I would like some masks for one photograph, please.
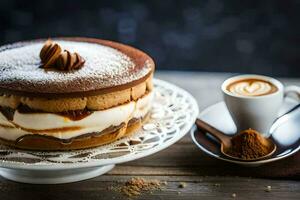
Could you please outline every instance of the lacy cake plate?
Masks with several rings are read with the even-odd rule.
[[[155,79],[154,81],[155,89],[154,101],[151,110],[149,120],[145,122],[141,129],[131,136],[123,138],[113,143],[95,148],[71,151],[57,151],[53,152],[29,151],[16,149],[6,146],[0,145],[0,175],[8,179],[19,182],[38,184],[52,184],[73,182],[92,178],[103,174],[111,170],[117,164],[126,162],[141,158],[153,154],[162,150],[173,144],[184,136],[190,129],[194,123],[198,113],[198,106],[196,100],[186,91],[174,85],[164,81]]]

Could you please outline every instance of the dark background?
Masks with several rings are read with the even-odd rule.
[[[162,0],[142,1],[135,0],[127,1],[96,1],[56,0],[50,1],[38,0],[34,1],[0,0],[0,44],[30,39],[60,36],[84,36],[108,39],[132,45],[145,51],[153,57],[159,69],[210,71],[220,71],[264,74],[278,76],[300,76],[299,55],[300,33],[299,29],[300,11],[300,1],[279,0],[267,1],[246,0],[242,1],[209,0],[181,1]]]

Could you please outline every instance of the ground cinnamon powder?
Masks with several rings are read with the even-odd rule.
[[[252,129],[248,129],[248,130],[243,131],[236,135],[231,139],[232,145],[232,147],[227,150],[226,149],[226,153],[235,157],[241,158],[244,159],[255,159],[268,154],[272,149],[267,143],[265,143],[263,136],[258,132]]]
[[[154,190],[160,189],[161,188],[161,184],[160,181],[156,180],[146,180],[142,178],[132,178],[125,183],[125,185],[120,188],[120,191],[125,195],[129,197],[141,195],[140,194],[143,192],[148,192]]]

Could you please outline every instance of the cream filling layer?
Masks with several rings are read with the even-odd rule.
[[[136,101],[132,101],[128,103],[108,109],[94,112],[88,116],[80,120],[74,121],[66,117],[49,113],[23,113],[15,112],[12,122],[8,121],[2,113],[0,113],[0,137],[9,140],[15,140],[23,135],[36,134],[50,136],[61,139],[68,139],[92,132],[100,132],[111,126],[117,126],[125,122],[126,124],[131,119],[144,117],[150,110],[153,97],[153,92],[151,92]]]

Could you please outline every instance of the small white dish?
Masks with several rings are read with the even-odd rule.
[[[199,111],[196,100],[186,91],[174,85],[167,82],[155,79],[154,81],[155,89],[154,101],[151,109],[150,118],[137,133],[119,140],[113,143],[95,148],[82,150],[53,152],[29,151],[22,150],[0,145],[0,175],[8,179],[19,182],[38,184],[53,184],[74,182],[91,178],[101,175],[111,170],[117,164],[134,160],[151,155],[164,149],[175,143],[185,135],[190,129],[194,123]]]
[[[277,149],[275,153],[271,156],[267,158],[261,160],[255,161],[240,161],[227,157],[221,153],[219,145],[212,136],[207,133],[200,132],[194,125],[190,132],[193,140],[196,145],[203,151],[209,155],[216,158],[224,161],[246,166],[257,166],[268,163],[283,159],[290,156],[294,154],[300,150],[300,123],[299,125],[300,117],[300,107],[287,117],[277,121],[271,128],[272,132],[271,139],[277,144]],[[200,113],[198,117],[226,134],[231,135],[236,134],[236,127],[230,115],[224,102],[223,101],[209,107]],[[281,108],[278,116],[280,116],[297,105],[299,102],[291,98],[286,98]]]

